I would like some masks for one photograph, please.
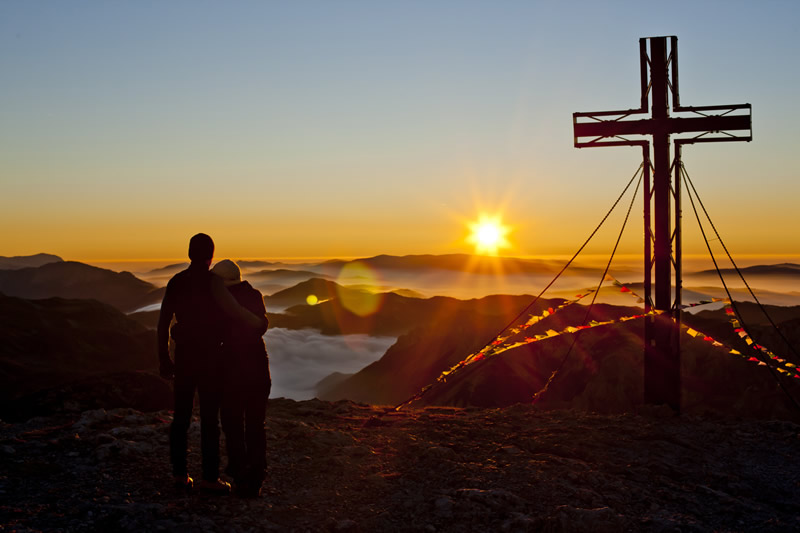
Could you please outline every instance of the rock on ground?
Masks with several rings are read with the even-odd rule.
[[[271,400],[267,419],[269,472],[262,496],[256,500],[178,492],[172,489],[167,444],[171,412],[142,413],[132,409],[92,410],[73,416],[42,417],[16,424],[0,423],[0,531],[235,531],[321,531],[344,532],[399,531],[617,532],[622,531],[800,531],[800,426],[790,422],[678,417],[654,411],[648,415],[596,415],[573,411],[544,412],[523,404],[502,409],[433,408],[396,412],[350,402]],[[190,470],[199,478],[199,423],[190,427]]]

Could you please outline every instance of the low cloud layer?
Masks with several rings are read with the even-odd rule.
[[[381,357],[390,346],[396,341],[396,337],[375,337],[361,334],[357,335],[331,336],[321,334],[314,330],[289,330],[281,328],[273,328],[266,333],[265,340],[270,359],[270,368],[272,380],[271,397],[284,397],[296,400],[312,399],[315,395],[314,387],[319,381],[334,372],[355,373]]]

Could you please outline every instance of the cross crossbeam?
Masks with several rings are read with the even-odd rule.
[[[644,220],[645,224],[644,295],[646,310],[661,310],[662,314],[647,321],[645,327],[644,399],[646,403],[666,404],[680,411],[680,351],[679,336],[681,293],[681,192],[679,180],[681,149],[684,144],[752,140],[751,104],[699,106],[681,106],[679,94],[677,36],[640,38],[641,101],[640,108],[620,111],[580,112],[573,114],[574,147],[639,146],[643,151],[645,188]],[[670,137],[682,134],[693,134],[675,139],[674,161],[670,157]],[[653,270],[655,273],[655,300],[651,295]],[[672,111],[688,116],[670,116],[670,94]],[[649,112],[650,118],[636,117]],[[650,154],[651,141],[653,149],[652,166]],[[651,168],[653,172],[652,189],[650,181]],[[630,138],[630,136],[648,136],[644,138]],[[674,274],[674,294],[671,288]],[[675,181],[670,173],[675,170]]]
[[[705,132],[714,133],[723,131],[742,130],[751,130],[751,117],[747,115],[721,115],[691,118],[670,117],[659,121],[654,119],[606,121],[581,123],[575,123],[574,130],[576,138],[589,137],[596,138],[594,144],[590,141],[586,143],[576,142],[576,146],[582,147],[596,145],[598,140],[605,138],[626,135],[648,135],[658,132],[670,134],[694,132]],[[749,140],[738,136],[731,140]],[[745,104],[748,110],[749,105]]]

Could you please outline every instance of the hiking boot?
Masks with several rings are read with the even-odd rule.
[[[231,489],[231,485],[228,483],[218,478],[213,481],[202,479],[198,484],[198,488],[203,491],[211,493],[220,494],[226,494],[230,493]]]
[[[176,489],[190,491],[193,487],[193,480],[188,474],[182,475],[174,476],[174,485]]]

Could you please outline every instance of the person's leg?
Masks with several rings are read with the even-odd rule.
[[[225,384],[223,389],[221,407],[221,416],[222,428],[225,434],[226,446],[228,457],[228,464],[225,472],[239,483],[245,467],[246,459],[244,424],[244,397],[240,373],[243,369],[232,366],[225,371]]]
[[[219,424],[219,413],[221,397],[221,384],[215,381],[215,377],[208,375],[203,375],[198,385],[199,400],[200,406],[201,435],[202,475],[204,480],[215,481],[219,478],[219,439],[220,435]]]
[[[271,386],[267,361],[259,362],[249,375],[248,385],[246,389],[245,418],[245,427],[247,447],[248,477],[251,492],[257,494],[266,476],[266,439],[265,420],[266,408]]]
[[[174,383],[174,408],[173,421],[170,427],[170,456],[173,469],[173,473],[176,478],[187,476],[187,450],[188,446],[187,433],[191,420],[196,383],[193,375],[185,369],[178,368],[176,372]]]

